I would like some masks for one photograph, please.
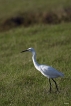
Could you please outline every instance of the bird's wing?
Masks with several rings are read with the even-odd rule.
[[[63,74],[52,67],[51,66],[41,65],[40,67],[42,71],[41,72],[43,75],[49,78],[54,78],[58,77],[62,75]]]

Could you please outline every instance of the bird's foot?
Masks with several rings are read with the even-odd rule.
[[[61,92],[59,90],[53,91],[49,89],[47,93],[53,93],[53,92],[58,94],[59,93]]]
[[[55,93],[57,93],[57,94],[61,92],[58,90],[56,90]]]
[[[53,91],[50,89],[49,88],[48,93],[51,93]]]

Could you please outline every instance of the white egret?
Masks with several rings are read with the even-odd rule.
[[[51,93],[52,88],[51,90],[51,80],[50,79],[52,79],[55,84],[57,90],[58,92],[58,87],[56,81],[52,78],[63,77],[64,75],[64,74],[58,71],[52,67],[50,66],[39,64],[37,63],[36,58],[36,53],[34,49],[32,48],[28,48],[28,49],[21,52],[21,53],[24,52],[28,52],[26,51],[32,52],[32,57],[33,63],[36,69],[42,73],[43,75],[49,79],[50,88],[49,90]]]

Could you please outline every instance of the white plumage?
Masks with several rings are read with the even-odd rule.
[[[28,48],[28,49],[21,52],[22,54],[22,52],[26,52],[27,51],[32,52],[32,57],[33,63],[36,69],[42,73],[45,77],[48,77],[50,85],[50,87],[49,91],[51,92],[51,83],[50,79],[52,79],[54,82],[57,90],[58,92],[58,87],[56,81],[52,78],[63,77],[64,75],[64,74],[58,71],[52,67],[50,66],[38,64],[36,61],[36,53],[34,49],[32,48]]]
[[[42,70],[41,73],[45,76],[49,78],[56,78],[62,76],[63,76],[63,74],[52,67],[44,65],[40,65],[40,69]]]

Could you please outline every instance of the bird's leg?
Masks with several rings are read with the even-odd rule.
[[[49,77],[50,88],[49,91],[51,94],[51,82]]]
[[[56,81],[52,78],[52,79],[55,84],[57,91],[59,91],[58,88]]]

